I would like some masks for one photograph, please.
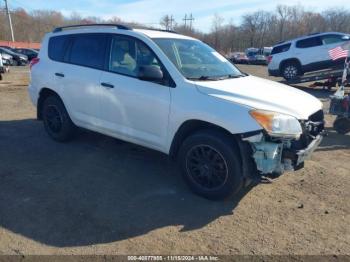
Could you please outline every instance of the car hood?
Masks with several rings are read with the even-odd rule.
[[[12,59],[12,56],[7,54],[2,54],[2,56],[3,58],[8,60]]]
[[[321,103],[316,97],[292,87],[272,81],[252,76],[247,76],[245,77],[215,81],[197,81],[196,85],[199,92],[215,97],[226,100],[256,109],[259,109],[273,111],[291,115],[301,120],[306,119],[312,114],[323,108]]]

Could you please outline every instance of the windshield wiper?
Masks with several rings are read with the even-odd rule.
[[[220,80],[219,78],[210,76],[201,76],[199,77],[187,77],[187,79],[192,80],[206,81],[207,79],[208,81],[215,80]]]
[[[230,75],[214,76],[208,76],[192,77],[188,77],[186,78],[190,80],[209,81],[215,81],[227,79],[232,78],[238,78],[248,76],[245,74],[234,75],[228,74]]]
[[[235,75],[229,75],[231,74],[223,76],[222,75],[221,79],[236,78],[239,78],[247,76],[248,75],[243,74]]]

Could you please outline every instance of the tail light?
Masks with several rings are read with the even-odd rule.
[[[271,55],[267,57],[267,61],[269,64],[272,60],[273,56]]]
[[[31,70],[32,68],[35,64],[39,63],[40,59],[41,58],[35,57],[37,58],[34,58],[31,60],[29,66]]]

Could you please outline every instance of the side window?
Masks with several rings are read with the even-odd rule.
[[[138,40],[126,37],[118,36],[114,36],[112,39],[110,56],[109,67],[109,71],[119,73],[125,75],[136,77],[138,73],[141,66],[160,66],[159,62],[153,53],[145,44]]]
[[[75,64],[100,69],[104,69],[105,50],[106,44],[106,39],[105,35],[101,34],[83,34],[74,36],[72,46],[71,46],[69,62]]]
[[[290,49],[291,43],[287,43],[289,44],[286,44],[274,47],[272,51],[271,50],[271,55],[277,54],[280,53],[286,52]]]
[[[312,37],[310,38],[309,38],[297,41],[296,46],[298,48],[309,48],[323,45],[320,37]]]
[[[344,40],[342,35],[325,35],[323,36],[322,37],[322,43],[325,45],[339,43],[344,41],[346,40]]]
[[[52,37],[49,39],[48,50],[48,54],[49,58],[53,60],[62,62],[64,59],[65,53],[67,49],[69,40],[70,39],[66,36],[55,36],[57,37]]]
[[[136,67],[136,41],[130,38],[116,36],[112,38],[110,55],[109,64],[109,70],[113,72],[131,76],[137,76]]]
[[[160,63],[152,51],[143,43],[139,41],[137,41],[137,71],[140,67],[141,66],[152,66],[150,65],[161,67],[161,65]]]

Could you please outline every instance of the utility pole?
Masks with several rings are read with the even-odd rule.
[[[187,22],[188,18],[187,20],[187,14],[185,14],[185,18],[183,19],[185,24],[185,28],[187,26]]]
[[[169,21],[170,26],[170,30],[173,30],[173,26],[174,20],[173,15],[171,15]]]
[[[191,12],[190,16],[187,16],[187,14],[185,14],[185,18],[183,19],[185,24],[185,27],[187,27],[187,21],[189,21],[189,27],[191,31],[192,29],[192,24],[195,19],[194,18]]]
[[[189,20],[190,22],[190,30],[192,30],[192,24],[194,20],[193,15],[192,17],[192,13],[191,12]]]
[[[8,6],[7,0],[4,0],[5,4],[5,7],[8,18],[9,26],[10,26],[11,36],[12,42],[14,42],[15,41],[14,36],[13,28],[12,23],[11,16]]]

